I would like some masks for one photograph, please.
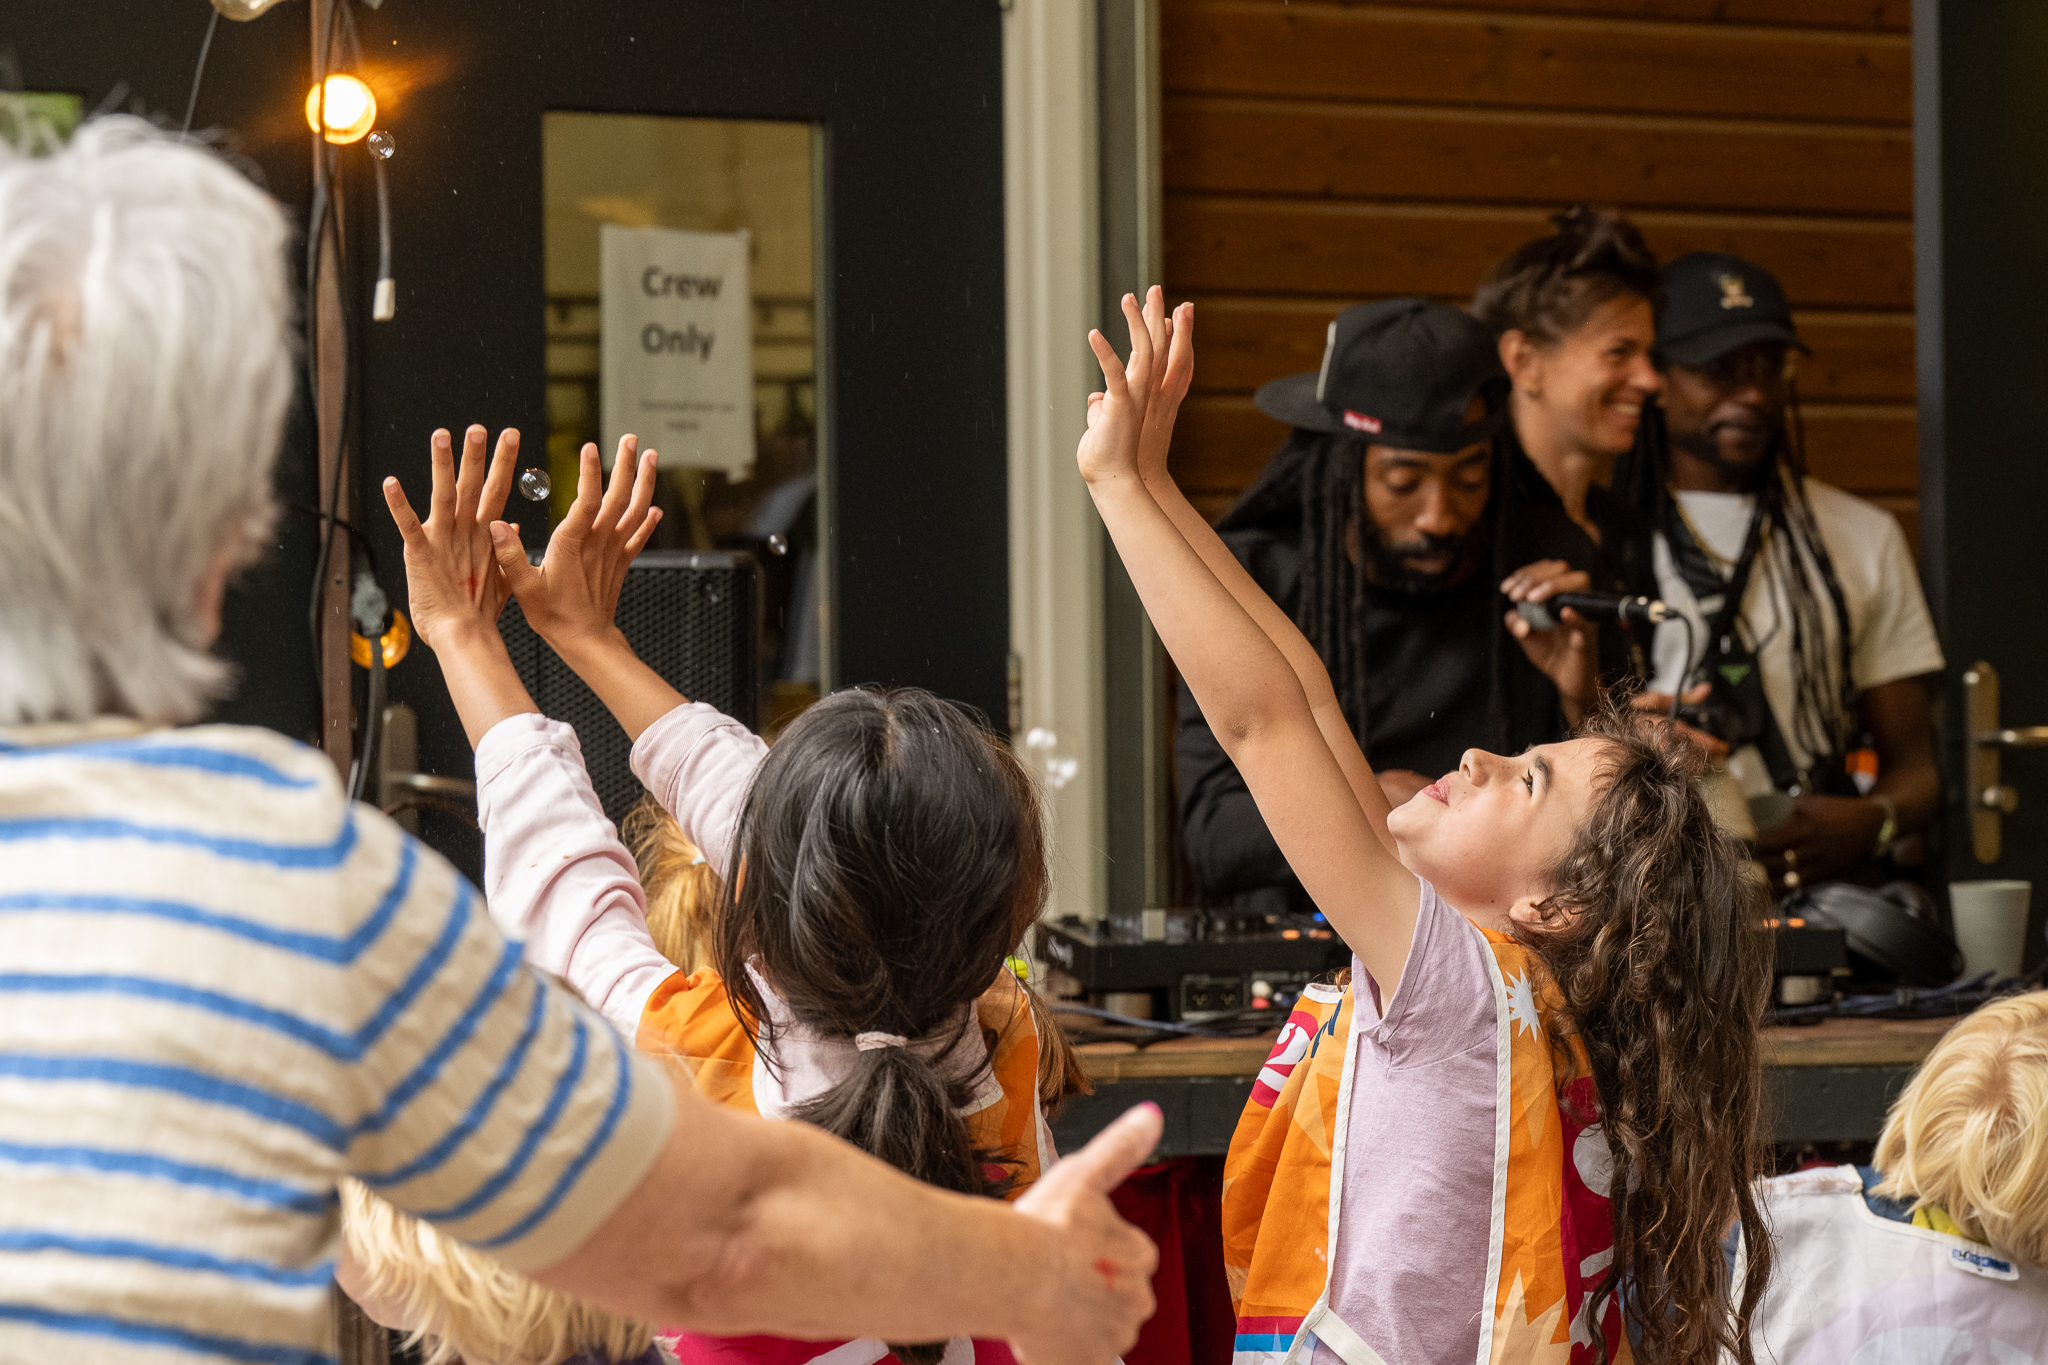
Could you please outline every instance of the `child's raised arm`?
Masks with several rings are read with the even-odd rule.
[[[633,741],[633,770],[722,876],[729,877],[739,814],[751,778],[767,747],[743,725],[705,705],[694,705],[638,657],[616,622],[617,605],[628,569],[651,535],[661,514],[651,506],[657,468],[655,451],[637,452],[637,437],[622,437],[608,489],[601,476],[594,444],[583,448],[577,498],[551,538],[541,566],[529,564],[515,527],[501,522],[491,526],[497,563],[535,631],[601,699]]]
[[[1295,874],[1390,997],[1405,965],[1418,907],[1418,883],[1388,849],[1325,736],[1301,677],[1275,640],[1231,593],[1163,508],[1140,471],[1141,434],[1154,387],[1154,341],[1134,298],[1125,297],[1133,351],[1127,368],[1099,332],[1089,338],[1105,376],[1105,393],[1092,396],[1077,462],[1143,603],[1225,750],[1237,765]],[[1329,683],[1319,663],[1312,674],[1327,692]]]
[[[1337,700],[1326,666],[1292,620],[1270,598],[1217,536],[1212,526],[1194,509],[1170,475],[1168,461],[1170,439],[1179,406],[1189,388],[1193,372],[1194,303],[1182,303],[1170,319],[1165,315],[1162,290],[1154,285],[1148,293],[1143,314],[1153,347],[1157,384],[1147,405],[1138,456],[1139,475],[1156,502],[1226,590],[1272,640],[1294,670],[1323,736],[1366,816],[1390,852],[1394,846],[1385,826],[1390,807]]]
[[[609,488],[603,481],[596,444],[586,444],[581,450],[577,495],[565,519],[553,530],[541,566],[529,564],[516,526],[502,521],[490,525],[497,564],[531,626],[600,698],[632,740],[687,699],[638,658],[615,623],[617,604],[627,568],[653,534],[662,514],[651,505],[658,468],[655,450],[638,451],[638,438],[627,434],[619,443]]]
[[[516,673],[495,623],[508,595],[489,530],[503,509],[516,461],[518,433],[503,433],[487,477],[483,465],[484,429],[471,427],[457,474],[447,431],[434,433],[431,516],[421,524],[395,479],[385,481],[385,497],[405,542],[409,601],[421,639],[434,651],[477,758],[479,824],[485,833],[487,899],[492,916],[510,936],[525,940],[526,960],[564,979],[631,1038],[648,995],[674,971],[649,936],[636,867],[595,798],[570,727],[541,717]]]

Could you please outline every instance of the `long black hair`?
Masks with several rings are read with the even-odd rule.
[[[917,689],[848,690],[823,698],[788,726],[757,772],[739,820],[740,869],[717,917],[714,958],[742,1027],[758,1042],[768,1013],[748,967],[756,967],[799,1023],[831,1037],[879,1032],[927,1042],[939,1050],[894,1046],[861,1050],[848,1077],[798,1108],[794,1114],[927,1183],[963,1193],[1000,1197],[1014,1184],[1010,1154],[977,1148],[962,1112],[988,1073],[948,1077],[933,1062],[979,1023],[971,1003],[992,985],[1044,903],[1048,882],[1046,842],[1037,787],[1007,746],[971,711]],[[1079,1076],[1061,1033],[1026,985],[1023,996],[1039,1024],[1042,1098],[1053,1099]],[[942,1344],[891,1346],[904,1365],[936,1365]]]
[[[1816,760],[1841,752],[1857,716],[1855,684],[1852,671],[1853,643],[1845,597],[1813,512],[1806,485],[1807,464],[1797,388],[1788,382],[1786,417],[1757,472],[1758,513],[1763,520],[1756,567],[1780,597],[1779,628],[1790,628],[1791,667],[1795,690],[1791,740]],[[1661,405],[1645,404],[1635,446],[1616,463],[1612,488],[1626,503],[1640,509],[1654,527],[1669,534],[1674,505],[1669,484],[1669,433]],[[1831,651],[1822,610],[1831,611],[1836,629]],[[1826,597],[1826,608],[1812,590],[1813,577],[1819,577]],[[1688,672],[1698,665],[1698,659],[1687,659]]]

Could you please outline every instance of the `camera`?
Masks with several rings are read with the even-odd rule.
[[[1675,713],[1676,719],[1716,739],[1732,744],[1744,736],[1744,728],[1741,718],[1735,709],[1720,702],[1710,695],[1708,699],[1699,703],[1679,705]]]

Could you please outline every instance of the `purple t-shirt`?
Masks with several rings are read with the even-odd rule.
[[[1355,1044],[1341,1186],[1332,1190],[1338,1205],[1330,1295],[1331,1309],[1390,1365],[1425,1365],[1476,1360],[1490,1286],[1487,1281],[1496,1151],[1496,1101],[1501,1062],[1491,951],[1481,932],[1421,880],[1416,930],[1391,1010],[1382,1016],[1377,1000],[1384,995],[1354,956]],[[1313,1365],[1342,1365],[1338,1355],[1319,1340]]]

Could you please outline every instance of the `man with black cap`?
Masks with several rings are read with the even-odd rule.
[[[1903,532],[1889,512],[1806,476],[1790,360],[1803,351],[1779,282],[1766,270],[1729,254],[1695,252],[1664,267],[1665,307],[1657,343],[1666,376],[1659,414],[1646,414],[1641,441],[1617,469],[1616,488],[1653,520],[1659,594],[1691,620],[1692,630],[1667,622],[1655,637],[1655,690],[1640,703],[1659,707],[1683,686],[1694,722],[1763,772],[1744,774],[1758,818],[1757,851],[1775,885],[1788,889],[1829,878],[1890,879],[1892,845],[1925,827],[1940,800],[1926,681],[1944,662]],[[1844,760],[1866,741],[1877,751],[1876,782],[1863,792]]]
[[[1558,508],[1510,515],[1500,465],[1507,385],[1490,332],[1468,313],[1418,298],[1400,298],[1349,308],[1331,324],[1321,369],[1268,383],[1254,397],[1261,410],[1294,427],[1289,439],[1217,528],[1257,582],[1296,620],[1327,665],[1344,711],[1396,805],[1456,765],[1469,746],[1507,750],[1559,739],[1595,697],[1598,631],[1568,611],[1556,629],[1534,629],[1510,607],[1589,586],[1588,576],[1555,548],[1584,541]],[[1305,911],[1309,906],[1247,790],[1182,684],[1176,754],[1185,846],[1206,898],[1249,913]]]

